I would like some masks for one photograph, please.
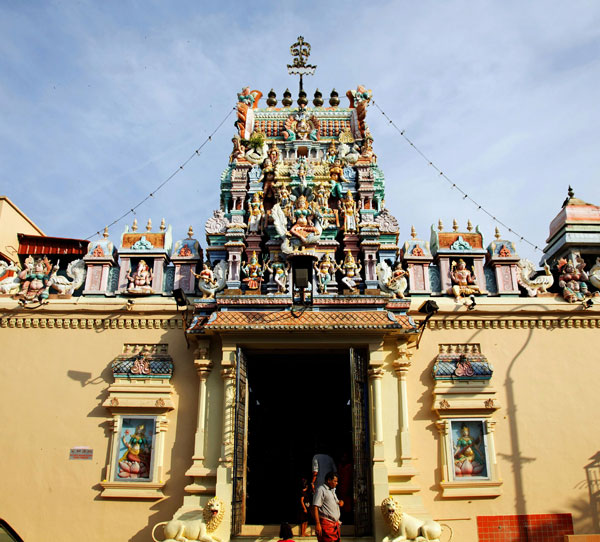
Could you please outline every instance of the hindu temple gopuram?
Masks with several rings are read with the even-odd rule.
[[[342,539],[367,542],[436,541],[577,541],[600,539],[600,452],[597,391],[600,380],[600,207],[585,201],[572,188],[557,197],[556,209],[536,209],[537,219],[549,222],[549,234],[539,266],[519,256],[515,244],[497,230],[485,232],[465,217],[429,217],[430,231],[417,231],[386,208],[386,181],[376,156],[376,135],[368,127],[372,91],[360,84],[346,92],[305,92],[302,77],[315,72],[308,62],[309,46],[299,37],[289,71],[301,78],[297,93],[245,87],[238,93],[230,156],[223,155],[223,173],[211,185],[221,204],[207,222],[176,233],[162,217],[128,225],[122,233],[90,241],[47,236],[6,197],[0,197],[0,310],[2,431],[0,528],[28,541],[276,541],[281,523],[292,524],[294,539],[316,540],[314,527],[301,503],[310,503],[315,456],[330,456],[338,473]]]

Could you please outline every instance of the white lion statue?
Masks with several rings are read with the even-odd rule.
[[[220,542],[220,540],[212,534],[219,526],[224,516],[224,509],[223,502],[217,497],[213,497],[208,502],[206,506],[202,511],[202,517],[193,519],[174,519],[167,522],[161,522],[155,525],[152,531],[152,537],[155,542],[160,542],[155,536],[155,531],[158,526],[164,525],[163,530],[165,538],[162,542],[189,542],[193,541],[212,542]]]
[[[384,537],[383,542],[400,542],[404,541],[425,542],[438,542],[441,535],[442,529],[440,524],[432,520],[424,521],[408,514],[402,512],[400,504],[391,496],[382,501],[381,510],[384,519],[391,529],[388,535]]]

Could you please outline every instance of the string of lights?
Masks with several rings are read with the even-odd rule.
[[[477,209],[483,212],[487,215],[495,222],[504,228],[510,233],[518,237],[523,242],[527,243],[537,251],[542,252],[540,248],[499,219],[484,207],[447,176],[428,156],[424,154],[406,134],[406,130],[401,130],[393,121],[373,99],[370,103],[378,109],[388,122],[404,139],[434,170],[438,172],[438,176],[444,179],[451,185],[451,189],[455,189],[462,195],[463,199],[467,199],[477,206]]]
[[[206,144],[212,140],[212,138],[231,115],[236,108],[232,108],[219,124],[197,149],[174,171],[152,191],[139,202],[122,215],[107,225],[106,228],[109,229],[116,224],[131,214],[135,214],[135,210],[145,203],[149,199],[151,198],[180,172],[194,158],[201,155],[201,151]],[[97,235],[101,235],[100,230],[99,230],[85,239],[88,240]]]

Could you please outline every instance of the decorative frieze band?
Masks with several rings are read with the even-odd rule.
[[[522,319],[480,320],[471,319],[457,320],[437,320],[428,322],[427,327],[432,330],[469,329],[543,329],[570,328],[600,328],[600,319],[588,318],[568,318],[552,319],[546,318],[544,319]]]
[[[44,328],[77,329],[183,329],[183,323],[181,319],[173,319],[118,318],[49,318],[13,317],[7,318],[0,318],[0,327],[5,328]]]

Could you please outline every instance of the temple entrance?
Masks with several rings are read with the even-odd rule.
[[[346,500],[342,520],[345,525],[355,525],[357,533],[366,533],[370,528],[370,460],[367,425],[367,395],[366,356],[357,350],[240,351],[236,389],[239,400],[236,404],[236,439],[234,469],[234,534],[239,533],[242,525],[278,525],[283,522],[299,524],[303,480],[310,485],[312,474],[312,457],[318,453],[333,456],[340,478],[337,495]]]

